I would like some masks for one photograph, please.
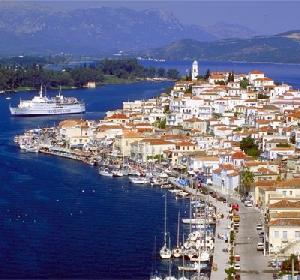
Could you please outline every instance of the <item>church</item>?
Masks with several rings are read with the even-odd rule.
[[[199,71],[198,66],[198,62],[195,60],[192,65],[192,80],[194,81],[198,79]]]

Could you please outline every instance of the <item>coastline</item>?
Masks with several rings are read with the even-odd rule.
[[[169,81],[172,82],[176,81],[171,79],[165,78],[138,78],[134,79],[127,79],[129,80],[121,79],[117,79],[111,80],[111,82],[107,81],[102,83],[97,84],[95,88],[99,88],[108,85],[112,85],[116,84],[117,85],[128,84],[132,84],[142,82],[154,82],[152,83],[159,82],[165,82]],[[0,91],[0,95],[3,94],[10,94],[22,92],[29,92],[36,91],[37,89],[33,87],[24,87],[20,88]],[[87,86],[78,87],[74,86],[63,86],[62,85],[61,90],[67,90],[86,89],[90,89]],[[57,87],[50,87],[49,90],[58,90],[61,88]],[[94,88],[90,88],[91,89],[93,89]]]

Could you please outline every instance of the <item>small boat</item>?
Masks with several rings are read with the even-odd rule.
[[[202,262],[199,266],[199,263],[190,263],[192,264],[187,264],[184,266],[178,266],[178,270],[183,271],[181,270],[190,271],[197,271],[200,267],[200,269],[207,268],[207,264],[203,264]]]
[[[170,249],[170,248],[167,247],[167,197],[165,194],[165,209],[164,226],[164,244],[160,251],[160,257],[163,259],[170,259],[172,257],[172,253]],[[170,242],[170,237],[169,239],[169,244]]]
[[[160,257],[163,259],[170,259],[172,257],[172,253],[170,249],[165,245],[161,248],[160,253]]]
[[[205,223],[205,220],[204,219],[200,219],[190,218],[192,219],[188,218],[184,218],[186,219],[182,219],[182,222],[185,224],[193,224],[200,225]]]
[[[7,97],[4,99],[9,100],[11,99],[11,97]]]
[[[151,275],[150,278],[150,280],[162,280],[162,278],[160,276],[156,275]]]
[[[119,170],[116,170],[112,171],[113,178],[114,177],[123,177],[124,175],[123,171]]]
[[[27,146],[23,149],[27,152],[36,153],[40,152],[39,151],[39,147],[37,146]]]
[[[179,238],[180,222],[180,211],[178,214],[177,234],[177,242],[176,247],[177,248],[173,249],[172,253],[175,258],[179,258],[182,254],[182,250],[180,246],[179,245]]]
[[[99,170],[99,174],[102,176],[112,177],[113,176],[112,172],[109,171],[109,169],[105,169],[103,170]]]
[[[164,280],[178,280],[173,276],[172,275],[172,269],[171,264],[171,260],[169,257],[169,271],[168,276],[165,277]],[[169,239],[169,247],[171,246],[170,243],[170,236]]]
[[[150,182],[151,181],[147,178],[145,177],[141,177],[131,176],[133,177],[129,177],[130,182],[134,184],[149,184]]]

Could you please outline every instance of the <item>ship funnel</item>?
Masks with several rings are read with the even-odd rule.
[[[40,87],[39,96],[42,97],[42,84]]]

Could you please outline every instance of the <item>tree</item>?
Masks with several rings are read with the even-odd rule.
[[[158,77],[165,77],[166,73],[165,69],[163,68],[159,68],[158,67],[157,72]]]
[[[154,67],[150,67],[149,69],[148,67],[148,77],[153,78],[155,77],[156,73],[156,69]]]
[[[166,118],[164,118],[160,120],[158,124],[158,128],[163,129],[167,128],[166,127]]]
[[[255,157],[258,157],[260,154],[260,150],[259,152],[258,146],[255,142],[255,140],[249,136],[247,137],[242,139],[240,143],[240,149],[244,151],[247,155]]]
[[[240,175],[241,177],[241,185],[243,192],[249,192],[253,183],[254,183],[254,174],[248,169],[246,169],[242,171]]]
[[[249,83],[248,79],[244,78],[242,79],[244,80],[240,81],[240,86],[242,89],[246,89],[249,85]]]
[[[233,71],[229,73],[228,78],[228,82],[234,82],[234,72]]]
[[[178,73],[177,69],[170,68],[172,69],[168,69],[167,73],[167,77],[171,79],[178,79],[179,77],[179,71]]]
[[[207,69],[206,73],[204,77],[205,80],[208,80],[210,76],[210,69]]]
[[[296,142],[295,132],[294,134],[293,132],[290,138],[290,142],[293,144],[297,143]]]
[[[291,272],[292,268],[292,262],[294,262],[294,271],[299,271],[300,269],[299,260],[298,262],[298,257],[296,255],[292,254],[291,255],[288,260],[286,260],[282,262],[281,270],[282,272],[287,274]]]
[[[227,280],[234,280],[234,276],[236,272],[235,268],[232,266],[228,267],[230,268],[225,269],[225,273],[227,274]]]

